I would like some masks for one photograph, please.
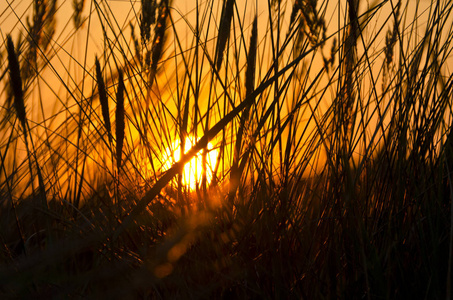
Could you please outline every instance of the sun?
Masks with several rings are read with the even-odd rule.
[[[203,165],[202,151],[198,152],[189,162],[184,165],[182,176],[182,184],[190,190],[193,191],[200,185],[202,181],[203,172],[204,166],[206,169],[206,177],[207,183],[211,182],[213,175],[213,169],[216,165],[218,150],[213,148],[212,144],[208,142],[208,152],[206,162],[206,166]],[[171,146],[166,148],[163,155],[163,161],[162,170],[165,171],[170,169],[173,164],[181,159],[181,152],[180,141],[176,141]],[[184,153],[187,153],[194,145],[196,141],[193,135],[185,138]]]

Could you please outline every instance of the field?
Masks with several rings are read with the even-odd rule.
[[[452,299],[453,240],[453,133],[452,129],[453,1],[263,0],[189,0],[93,1],[7,0],[0,8],[0,299],[31,299],[218,299]]]

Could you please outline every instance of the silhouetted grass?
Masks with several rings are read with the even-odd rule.
[[[185,298],[394,299],[447,299],[451,298],[453,241],[451,173],[453,169],[451,42],[453,2],[382,1],[372,4],[356,1],[196,1],[192,10],[182,11],[180,1],[95,2],[73,1],[69,5],[47,0],[34,2],[23,16],[18,5],[1,6],[0,24],[17,23],[15,31],[2,32],[0,92],[0,295],[7,298]],[[196,156],[202,161],[193,191],[184,180],[183,168]],[[71,19],[59,19],[60,10],[73,9]],[[182,154],[178,162],[171,161],[178,143]],[[208,159],[213,152],[217,160]]]

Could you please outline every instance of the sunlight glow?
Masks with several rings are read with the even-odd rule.
[[[203,170],[204,166],[203,165],[202,151],[201,151],[184,166],[182,177],[182,184],[192,191],[202,182]],[[171,146],[166,149],[163,155],[163,171],[169,170],[173,164],[181,159],[180,141],[176,141]],[[218,154],[218,150],[213,148],[211,143],[208,143],[208,153],[206,161],[206,179],[208,184],[211,182],[213,175],[212,171],[215,166]],[[184,153],[186,153],[192,148],[195,143],[195,138],[191,137],[186,137],[184,148]]]

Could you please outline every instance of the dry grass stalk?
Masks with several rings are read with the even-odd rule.
[[[341,135],[341,138],[336,141],[339,142],[338,146],[344,150],[343,156],[347,158],[346,150],[354,118],[353,104],[356,97],[356,92],[354,88],[354,79],[357,57],[357,40],[360,34],[359,23],[357,12],[358,12],[359,2],[355,0],[348,0],[348,12],[349,24],[344,39],[344,56],[342,62],[343,67],[341,83],[341,88],[342,90],[339,95],[336,114],[337,120],[337,133]]]
[[[125,121],[124,104],[124,95],[125,87],[124,82],[123,73],[120,69],[119,73],[118,86],[116,98],[117,102],[116,117],[116,151],[117,165],[118,173],[121,167],[122,153],[124,138]]]
[[[249,51],[247,57],[247,67],[245,81],[246,93],[246,97],[247,97],[251,94],[254,89],[255,79],[256,64],[257,44],[257,18],[255,15],[255,18],[253,22],[251,38],[250,37]]]
[[[246,122],[249,117],[249,113],[252,103],[250,103],[244,110],[241,116],[237,136],[234,155],[233,162],[231,169],[230,180],[229,203],[232,204],[234,195],[238,187],[242,172],[241,168],[239,168],[239,163],[243,137]],[[246,98],[248,98],[252,93],[254,89],[256,64],[257,40],[257,18],[255,17],[252,28],[252,32],[250,40],[249,49],[247,57],[247,65],[245,81],[246,93]],[[240,166],[245,166],[245,163],[248,159],[248,152],[246,152],[243,158],[243,162]]]
[[[8,57],[11,85],[13,91],[14,99],[14,107],[18,118],[22,126],[23,131],[24,135],[24,140],[27,151],[29,151],[27,123],[26,110],[24,100],[24,93],[22,87],[22,81],[18,57],[15,50],[13,42],[11,36],[7,35],[7,47]],[[30,171],[32,185],[32,189],[34,190],[33,183],[33,173],[32,162],[31,157],[33,156],[35,160],[36,164],[36,168],[39,185],[39,196],[43,204],[43,207],[47,207],[47,203],[45,187],[44,181],[36,156],[36,152],[31,152],[28,160]],[[32,148],[33,146],[33,142],[30,137]]]

